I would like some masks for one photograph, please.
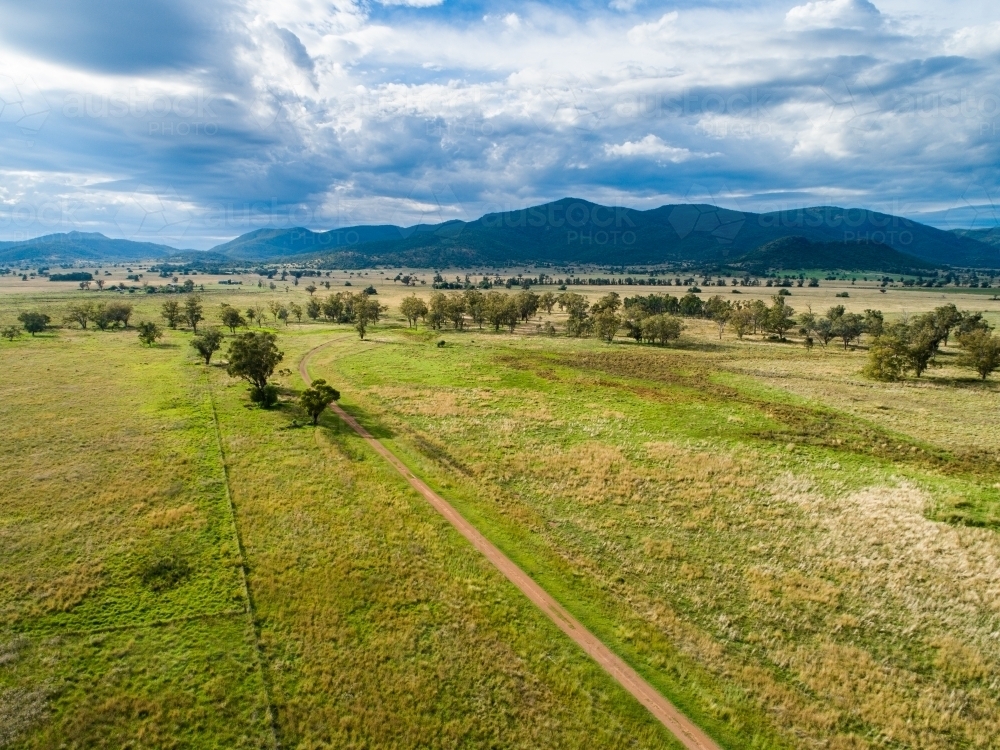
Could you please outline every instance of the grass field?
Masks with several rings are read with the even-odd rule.
[[[382,282],[379,298],[393,310],[364,343],[349,328],[315,323],[281,328],[284,406],[269,412],[247,408],[246,390],[217,367],[199,366],[182,330],[146,350],[131,332],[58,331],[1,345],[4,484],[0,504],[0,747],[140,747],[672,747],[671,737],[503,580],[355,436],[328,414],[314,431],[289,401],[301,387],[294,364],[311,347],[333,341],[312,359],[311,371],[342,390],[342,404],[591,629],[726,747],[995,747],[999,735],[1000,484],[996,380],[980,383],[947,363],[918,381],[882,385],[859,377],[865,352],[718,338],[713,325],[693,321],[677,346],[668,349],[535,335],[531,324],[514,334],[410,331],[393,318],[404,289]],[[940,304],[941,291],[852,289],[846,301],[829,288],[793,290],[791,305],[918,312]],[[49,292],[47,288],[0,296],[0,326],[27,308],[57,308],[83,292]],[[244,296],[274,294],[250,288],[207,293],[205,307]],[[948,294],[961,307],[995,312],[984,296]],[[142,296],[136,320],[152,318],[159,298]]]

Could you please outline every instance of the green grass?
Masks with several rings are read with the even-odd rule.
[[[349,406],[421,475],[669,697],[729,746],[799,746],[802,737],[836,746],[981,746],[1000,719],[988,687],[998,675],[989,559],[999,551],[995,532],[935,524],[928,516],[995,526],[998,503],[996,458],[960,444],[946,444],[852,415],[834,400],[809,399],[741,372],[754,356],[802,361],[808,352],[762,344],[689,346],[679,351],[561,339],[515,339],[479,333],[447,334],[448,346],[438,349],[423,336],[401,332],[365,346],[347,340],[318,359],[313,370],[350,394]],[[849,359],[832,352],[815,353],[813,366],[842,368]],[[956,689],[968,703],[962,712],[946,710]],[[963,518],[940,511],[956,501],[970,514]],[[983,603],[965,609],[958,603],[971,597]]]
[[[0,415],[8,429],[2,455],[8,481],[0,493],[0,542],[6,554],[0,580],[0,744],[13,747],[269,747],[405,748],[524,747],[677,748],[677,743],[639,704],[574,646],[363,443],[329,416],[314,430],[291,400],[301,385],[294,374],[284,377],[283,406],[270,412],[249,408],[246,389],[218,368],[199,365],[185,331],[172,332],[155,348],[140,347],[134,331],[106,333],[65,329],[3,346],[6,370],[0,397]],[[311,347],[340,332],[320,325],[281,330],[288,368]],[[139,319],[155,316],[154,301],[140,299]]]
[[[5,481],[0,498],[0,543],[5,555],[0,571],[0,641],[8,654],[0,671],[0,704],[15,715],[25,747],[110,745],[268,746],[266,703],[241,581],[240,565],[205,381],[178,340],[152,350],[140,349],[133,333],[58,332],[5,345],[3,393],[0,411],[6,434],[2,446]],[[31,695],[47,706],[34,713]]]
[[[989,747],[1000,732],[995,686],[1000,678],[1000,591],[995,584],[1000,502],[996,382],[979,383],[951,365],[951,352],[922,380],[880,385],[858,377],[865,352],[717,338],[713,327],[692,320],[682,342],[670,349],[555,337],[416,331],[380,324],[363,343],[348,328],[315,323],[280,329],[282,405],[270,412],[250,408],[245,386],[198,362],[184,331],[170,332],[159,347],[142,348],[133,331],[108,333],[64,329],[0,345],[3,483],[0,507],[0,745],[19,747],[348,747],[677,747],[666,731],[527,602],[359,438],[327,413],[315,430],[295,404],[298,358],[321,343],[310,369],[343,392],[342,404],[592,630],[726,747]],[[56,311],[73,293],[0,299],[0,323],[38,304]],[[155,318],[159,299],[138,297],[136,320]],[[229,290],[205,296],[210,319],[219,301],[249,299]]]

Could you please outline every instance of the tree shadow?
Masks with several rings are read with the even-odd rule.
[[[380,440],[385,439],[392,439],[394,435],[393,431],[379,421],[371,412],[356,404],[348,406],[341,405],[343,409],[356,420],[375,438]],[[342,423],[344,428],[351,431],[353,434],[353,429],[348,425],[344,424],[335,413],[329,412],[337,421]]]

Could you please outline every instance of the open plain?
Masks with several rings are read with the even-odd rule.
[[[266,319],[283,352],[277,409],[251,409],[244,385],[225,374],[225,349],[206,367],[189,345],[192,332],[177,328],[152,347],[141,346],[133,326],[160,317],[161,294],[118,295],[39,280],[2,279],[0,327],[25,310],[46,310],[57,327],[0,345],[4,483],[0,497],[0,747],[676,747],[673,737],[490,565],[358,436],[329,412],[314,429],[296,401],[301,357],[322,344],[307,366],[341,391],[340,405],[596,636],[724,747],[995,747],[1000,725],[996,688],[1000,677],[1000,469],[997,379],[979,380],[957,366],[953,344],[920,379],[885,384],[862,377],[867,345],[805,347],[793,332],[786,343],[722,332],[710,320],[688,319],[682,337],[669,347],[565,336],[565,314],[542,314],[508,332],[409,328],[398,309],[406,295],[430,296],[429,285],[406,288],[374,269],[332,276],[333,292],[373,283],[388,311],[361,341],[351,325]],[[1000,324],[1000,304],[988,290],[913,289],[846,280],[790,290],[796,312],[843,304],[853,313],[876,307],[893,320],[951,302]],[[222,286],[204,276],[205,325],[217,325],[221,303],[308,302],[304,284]],[[136,306],[129,329],[102,332],[61,323],[64,307],[79,299],[128,301]],[[675,288],[615,286],[618,294],[683,293]],[[740,299],[770,299],[774,288],[740,288]],[[608,288],[570,287],[595,302]]]

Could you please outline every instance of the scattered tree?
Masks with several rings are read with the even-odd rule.
[[[330,386],[322,379],[317,379],[301,395],[300,400],[303,407],[311,417],[314,425],[318,424],[319,417],[331,402],[339,400],[340,394],[337,390]]]
[[[729,317],[728,322],[740,340],[746,335],[752,331],[754,327],[754,314],[750,306],[743,304],[739,304],[733,308]]]
[[[604,307],[593,315],[593,328],[596,335],[601,339],[608,343],[612,343],[615,336],[622,326],[622,317],[609,307]]]
[[[425,302],[421,299],[415,296],[405,297],[400,306],[400,311],[407,320],[409,327],[415,327],[418,319],[426,318],[429,311]]]
[[[204,331],[202,334],[194,336],[191,341],[191,345],[205,361],[205,366],[210,365],[211,359],[214,353],[220,349],[224,337],[221,331],[215,328]]]
[[[352,297],[352,310],[355,318],[354,323],[355,327],[358,332],[361,339],[365,338],[367,329],[370,324],[378,321],[381,313],[385,309],[374,299],[372,299],[367,293],[363,292]]]
[[[187,298],[184,305],[184,318],[194,333],[197,333],[197,324],[203,320],[203,307],[200,297],[195,295]]]
[[[138,335],[140,342],[147,346],[153,346],[158,339],[162,338],[163,334],[162,330],[154,322],[143,322],[138,324],[137,329]]]
[[[29,333],[34,337],[38,333],[43,332],[50,322],[50,317],[46,314],[35,311],[26,311],[18,314],[18,320],[22,325],[25,331]],[[10,340],[14,340],[8,334],[9,329],[5,329],[4,335]],[[15,332],[18,329],[14,328]]]
[[[277,336],[269,332],[247,332],[236,337],[229,346],[227,371],[230,376],[243,379],[250,384],[251,400],[265,408],[272,407],[277,400],[277,389],[268,382],[276,367],[283,360],[283,353],[277,349]]]
[[[222,323],[234,334],[237,327],[245,327],[247,322],[237,309],[223,302],[220,318]]]
[[[67,323],[77,323],[82,329],[86,329],[88,324],[93,318],[95,312],[93,303],[87,302],[81,302],[79,303],[73,303],[68,306],[64,318]]]
[[[996,338],[990,331],[982,328],[978,328],[967,333],[959,334],[959,342],[963,351],[958,360],[960,365],[970,367],[976,371],[983,380],[1000,367],[1000,339]]]
[[[170,329],[175,329],[179,323],[183,318],[179,303],[175,300],[166,300],[161,307],[161,314]]]
[[[12,342],[21,336],[21,329],[16,326],[11,325],[3,328],[0,332],[0,336]]]
[[[772,298],[773,303],[771,308],[767,312],[766,324],[765,329],[770,332],[777,334],[780,340],[784,340],[785,333],[794,326],[794,310],[786,304],[784,297],[775,294]]]
[[[680,335],[683,326],[681,320],[675,316],[668,314],[662,313],[646,317],[642,322],[642,339],[650,343],[656,343],[660,345],[666,345],[669,341],[677,339]]]
[[[315,320],[320,316],[322,309],[321,302],[312,296],[307,303],[306,308],[306,313],[310,319]]]
[[[873,379],[883,381],[896,381],[902,379],[910,363],[905,324],[898,324],[884,328],[883,333],[873,340],[869,348],[868,360],[862,373]]]

